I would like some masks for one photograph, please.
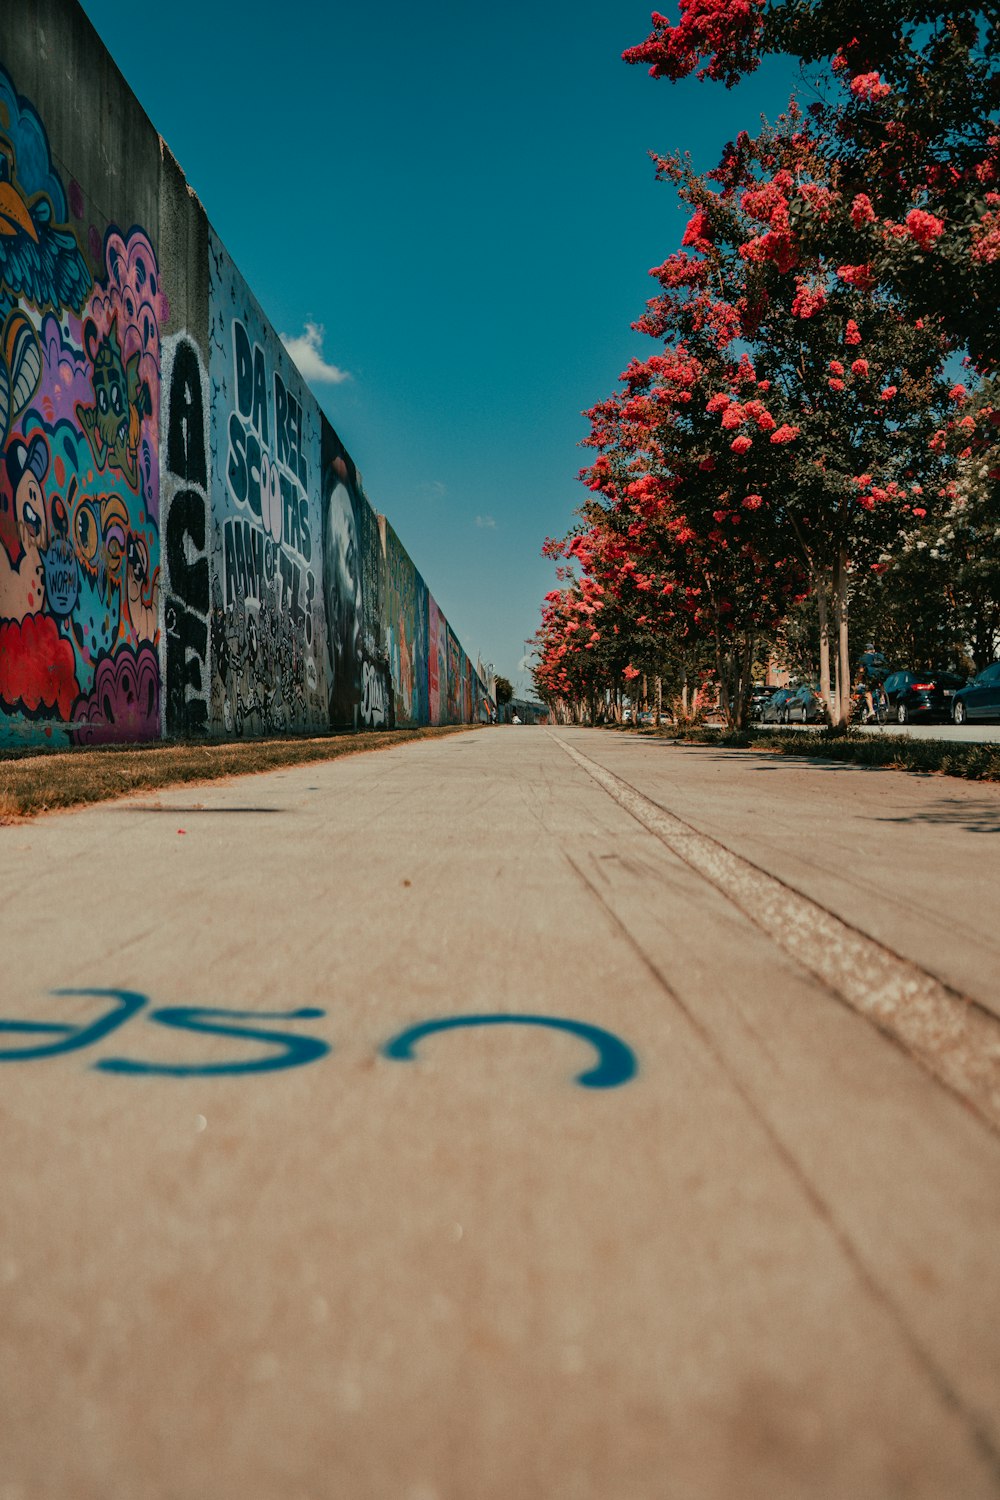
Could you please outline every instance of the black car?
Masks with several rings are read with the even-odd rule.
[[[788,723],[788,702],[794,695],[796,689],[788,688],[780,688],[772,693],[771,697],[765,702],[760,713],[760,721],[766,723],[770,722],[782,724]]]
[[[924,672],[902,670],[891,673],[882,684],[888,701],[888,716],[903,725],[913,719],[949,719],[952,715],[952,704],[956,691],[964,686],[965,679],[954,672],[939,670]]]
[[[793,692],[784,705],[785,722],[798,722],[805,723],[826,721],[826,708],[823,698],[817,689],[807,684],[802,684]]]
[[[1000,718],[1000,661],[996,661],[955,693],[952,705],[952,717],[955,724],[960,725],[972,719]]]
[[[751,720],[761,720],[764,706],[770,699],[774,692],[773,688],[767,686],[753,685],[748,702],[748,712]]]

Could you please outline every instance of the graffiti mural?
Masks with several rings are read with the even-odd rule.
[[[446,624],[447,682],[445,701],[444,722],[450,724],[461,722],[462,680],[462,649],[458,640],[450,625]]]
[[[71,184],[73,213],[38,113],[0,69],[0,743],[135,741],[160,734],[159,594],[160,578],[159,490],[160,327],[167,315],[154,248],[141,228],[85,231],[90,261],[81,250],[85,204],[78,184]]]
[[[440,725],[446,721],[448,668],[447,657],[447,622],[432,595],[428,594],[428,696],[429,722],[433,725]]]
[[[385,728],[394,726],[393,696],[386,652],[383,647],[384,559],[378,519],[365,497],[356,467],[331,426],[324,421],[322,433],[323,471],[323,591],[327,644],[328,720],[331,728]]]
[[[318,407],[214,232],[209,239],[211,432],[214,503],[210,553],[211,598],[210,605],[211,719],[213,728],[238,735],[324,727],[327,721],[323,603],[319,580],[320,504],[320,424]]]
[[[208,552],[209,514],[208,452],[209,442],[207,377],[197,345],[183,334],[164,341],[162,363],[166,418],[165,450],[161,479],[161,497],[165,546],[165,716],[167,733],[177,737],[204,735],[208,729],[209,705],[208,651],[210,600]]]
[[[385,524],[386,584],[385,609],[387,644],[397,726],[429,723],[427,639],[428,594],[424,583],[391,525]]]

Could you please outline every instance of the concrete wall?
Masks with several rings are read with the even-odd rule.
[[[19,0],[0,9],[0,746],[138,741],[162,737],[225,736],[468,721],[483,717],[484,686],[393,529],[372,507],[353,460],[309,391],[166,148],[74,0]]]

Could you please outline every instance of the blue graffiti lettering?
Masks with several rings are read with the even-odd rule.
[[[637,1073],[637,1062],[634,1052],[622,1040],[606,1030],[586,1023],[549,1016],[498,1013],[458,1016],[418,1024],[401,1033],[382,1049],[384,1057],[402,1060],[413,1060],[415,1044],[427,1035],[458,1028],[487,1026],[499,1024],[523,1024],[547,1027],[571,1033],[590,1043],[598,1053],[599,1061],[596,1066],[578,1075],[575,1081],[587,1088],[613,1088],[628,1082]]]
[[[209,1063],[159,1063],[124,1057],[102,1058],[92,1065],[95,1070],[118,1075],[176,1077],[236,1076],[284,1070],[313,1063],[331,1052],[331,1045],[321,1038],[265,1027],[259,1023],[321,1019],[327,1012],[314,1006],[275,1012],[240,1011],[219,1007],[168,1006],[145,1012],[147,1020],[174,1030],[251,1042],[266,1049],[264,1056]],[[576,1083],[590,1089],[610,1089],[629,1082],[639,1068],[634,1051],[614,1033],[588,1023],[546,1015],[489,1013],[446,1017],[413,1025],[384,1044],[381,1055],[394,1060],[414,1060],[416,1044],[429,1035],[454,1029],[509,1024],[539,1026],[567,1032],[589,1043],[597,1051],[598,1063],[576,1076]],[[30,1061],[62,1054],[96,1044],[144,1009],[149,998],[137,992],[115,988],[54,989],[53,996],[106,999],[115,1003],[89,1024],[0,1019],[0,1035],[54,1038],[24,1047],[0,1048],[0,1062]]]
[[[329,1044],[318,1038],[262,1029],[256,1026],[232,1025],[232,1021],[255,1021],[315,1019],[326,1014],[323,1010],[309,1007],[285,1012],[245,1012],[214,1008],[192,1007],[163,1007],[150,1013],[149,1019],[169,1027],[199,1033],[244,1039],[280,1049],[276,1054],[246,1061],[195,1065],[172,1065],[148,1063],[124,1058],[103,1059],[94,1064],[95,1069],[116,1074],[174,1076],[220,1076],[275,1071],[304,1065],[317,1060],[331,1051]]]
[[[101,1039],[136,1014],[146,1003],[146,997],[135,992],[104,988],[98,989],[62,989],[51,992],[56,996],[105,998],[116,1000],[116,1006],[88,1025],[81,1025],[14,1020],[0,1020],[0,1033],[49,1035],[61,1035],[62,1039],[49,1044],[25,1048],[0,1050],[0,1062],[21,1061],[57,1055],[85,1047]]]

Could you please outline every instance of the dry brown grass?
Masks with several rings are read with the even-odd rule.
[[[408,742],[466,731],[480,726],[447,726],[315,737],[226,742],[177,743],[55,751],[19,751],[0,754],[0,824],[15,823],[42,813],[103,801],[134,792],[250,774],[397,746]]]

